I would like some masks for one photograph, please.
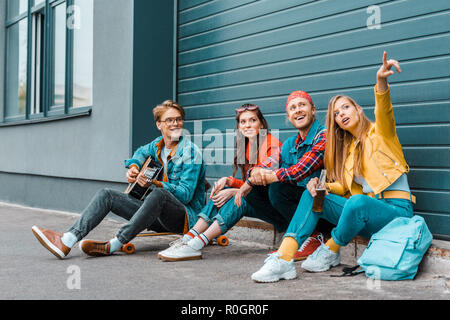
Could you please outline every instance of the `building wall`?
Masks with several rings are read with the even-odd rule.
[[[435,234],[450,235],[450,172],[449,168],[450,122],[450,3],[446,0],[427,1],[413,0],[404,1],[360,0],[321,1],[299,0],[277,0],[195,1],[179,0],[177,99],[186,108],[188,120],[184,126],[193,133],[197,119],[201,121],[203,133],[209,131],[200,141],[204,148],[226,138],[215,133],[235,127],[234,109],[244,103],[255,103],[259,105],[273,129],[280,129],[281,141],[297,132],[285,120],[285,101],[290,92],[301,89],[309,92],[318,107],[318,118],[323,124],[329,99],[339,93],[351,96],[362,106],[370,119],[374,120],[373,112],[374,100],[373,87],[376,81],[376,72],[380,65],[383,51],[387,51],[389,57],[401,61],[402,75],[396,74],[389,79],[399,138],[411,170],[409,177],[410,186],[417,197],[415,212],[424,216]],[[231,174],[230,162],[223,164],[218,163],[208,166],[207,175],[211,179]],[[228,144],[223,150],[233,148]]]
[[[0,119],[3,119],[4,109],[4,102],[5,98],[4,91],[4,82],[5,84],[4,75],[5,77],[4,72],[0,72]],[[6,33],[4,32],[0,32],[0,62],[2,66],[1,70],[5,70],[3,66],[5,61],[5,43]],[[0,26],[3,31],[5,25],[6,15],[4,14],[0,14]],[[6,0],[0,0],[0,12],[6,12]]]
[[[132,149],[134,150],[161,135],[155,124],[152,111],[155,106],[168,99],[175,100],[175,67],[176,63],[175,30],[175,24],[174,0],[163,1],[155,0],[134,0],[133,23],[133,82],[132,97],[133,101],[132,116]]]
[[[94,24],[93,99],[92,114],[88,116],[34,124],[0,127],[1,154],[0,161],[0,200],[66,210],[77,211],[84,207],[100,184],[123,188],[125,169],[122,162],[131,154],[131,128],[132,80],[133,2],[120,0],[95,0],[94,5]],[[4,32],[0,32],[0,59],[4,62]],[[3,71],[0,80],[0,98],[3,94],[4,82]],[[3,31],[4,18],[2,13],[0,20],[0,27]],[[0,99],[0,108],[2,111],[4,99]],[[0,5],[4,8],[5,0],[0,0]],[[74,197],[70,201],[64,200],[65,197]]]

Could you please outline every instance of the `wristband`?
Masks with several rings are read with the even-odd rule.
[[[227,176],[226,182],[226,186],[229,187],[233,184],[233,180],[234,178],[233,176],[229,176],[228,178]]]

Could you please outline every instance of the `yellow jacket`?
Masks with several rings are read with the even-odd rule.
[[[362,161],[363,169],[362,175],[369,185],[375,194],[379,194],[399,178],[404,173],[409,172],[409,168],[404,157],[401,144],[396,133],[395,121],[392,104],[390,98],[390,88],[382,93],[378,93],[376,85],[374,89],[375,95],[375,123],[372,123],[366,138]],[[343,196],[348,196],[356,194],[363,194],[362,187],[353,181],[354,177],[353,169],[355,148],[360,141],[353,140],[351,145],[344,165],[346,169],[344,173],[346,185],[351,186],[349,190],[338,182],[327,183],[327,186],[331,193]]]

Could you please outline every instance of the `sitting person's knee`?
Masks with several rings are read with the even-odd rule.
[[[285,201],[284,191],[284,187],[282,183],[274,183],[268,186],[268,194],[269,200],[272,206],[275,208],[279,205]]]
[[[144,200],[145,201],[153,201],[156,199],[159,201],[164,201],[166,195],[168,191],[162,188],[154,188],[150,193]]]
[[[354,195],[352,195],[348,200],[346,204],[349,205],[356,207],[364,206],[366,205],[366,201],[365,201],[367,197],[366,195],[358,194]]]
[[[103,188],[99,190],[96,195],[97,197],[106,198],[110,197],[112,189],[108,188]]]
[[[359,195],[354,195],[349,198],[345,205],[345,210],[349,213],[359,214],[365,211],[363,210],[369,205],[367,202],[367,196],[358,194]]]

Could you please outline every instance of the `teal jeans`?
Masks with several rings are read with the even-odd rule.
[[[231,197],[222,207],[218,208],[214,205],[213,201],[210,199],[198,215],[199,218],[203,218],[210,226],[214,221],[217,221],[221,230],[222,234],[224,234],[238,222],[243,216],[247,215],[249,211],[254,211],[243,198],[242,203],[240,207],[237,207],[234,203],[234,197]]]
[[[345,246],[357,235],[369,238],[395,218],[400,217],[413,217],[413,206],[411,201],[403,199],[375,199],[365,195],[355,195],[347,198],[332,194],[325,196],[323,208],[323,212],[319,213],[312,211],[313,198],[309,192],[305,191],[302,196],[300,202],[294,215],[284,236],[296,239],[297,243],[302,244],[313,232],[320,218],[322,218],[337,226],[331,230],[331,236],[336,243],[341,246]]]
[[[198,214],[198,217],[203,219],[210,224],[217,220],[223,234],[236,224],[241,218],[245,216],[259,219],[271,224],[280,232],[286,230],[290,220],[296,209],[302,193],[306,189],[294,185],[283,183],[275,183],[266,187],[258,186],[253,188],[251,192],[244,198],[242,198],[242,204],[238,208],[234,203],[234,196],[230,199],[220,208],[215,207],[211,198]]]

